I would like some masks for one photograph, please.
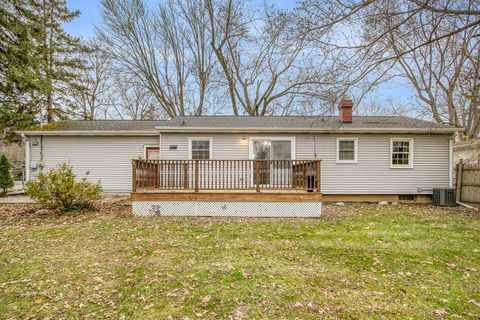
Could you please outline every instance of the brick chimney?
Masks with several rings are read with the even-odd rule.
[[[339,105],[339,120],[343,123],[352,123],[353,104],[352,100],[346,97],[344,98],[343,98]]]

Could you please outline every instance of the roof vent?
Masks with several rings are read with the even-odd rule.
[[[352,100],[346,97],[344,98],[343,98],[339,105],[339,120],[343,123],[352,123],[353,104]]]

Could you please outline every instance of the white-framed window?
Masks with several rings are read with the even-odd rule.
[[[390,168],[413,168],[413,151],[414,153],[413,138],[391,138],[390,143]]]
[[[207,160],[212,159],[213,155],[212,150],[212,145],[213,139],[210,137],[193,137],[189,139],[189,144],[188,149],[189,159],[196,160]]]
[[[358,138],[337,138],[337,142],[336,163],[358,163]]]

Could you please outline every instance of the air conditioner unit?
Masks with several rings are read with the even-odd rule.
[[[455,206],[456,204],[455,189],[449,188],[434,188],[433,191],[433,204],[439,206]]]

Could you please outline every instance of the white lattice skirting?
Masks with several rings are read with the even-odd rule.
[[[133,201],[132,206],[133,214],[140,216],[207,216],[230,217],[280,217],[284,218],[303,217],[319,217],[321,213],[322,203],[318,201],[306,202],[265,202],[203,201]]]

